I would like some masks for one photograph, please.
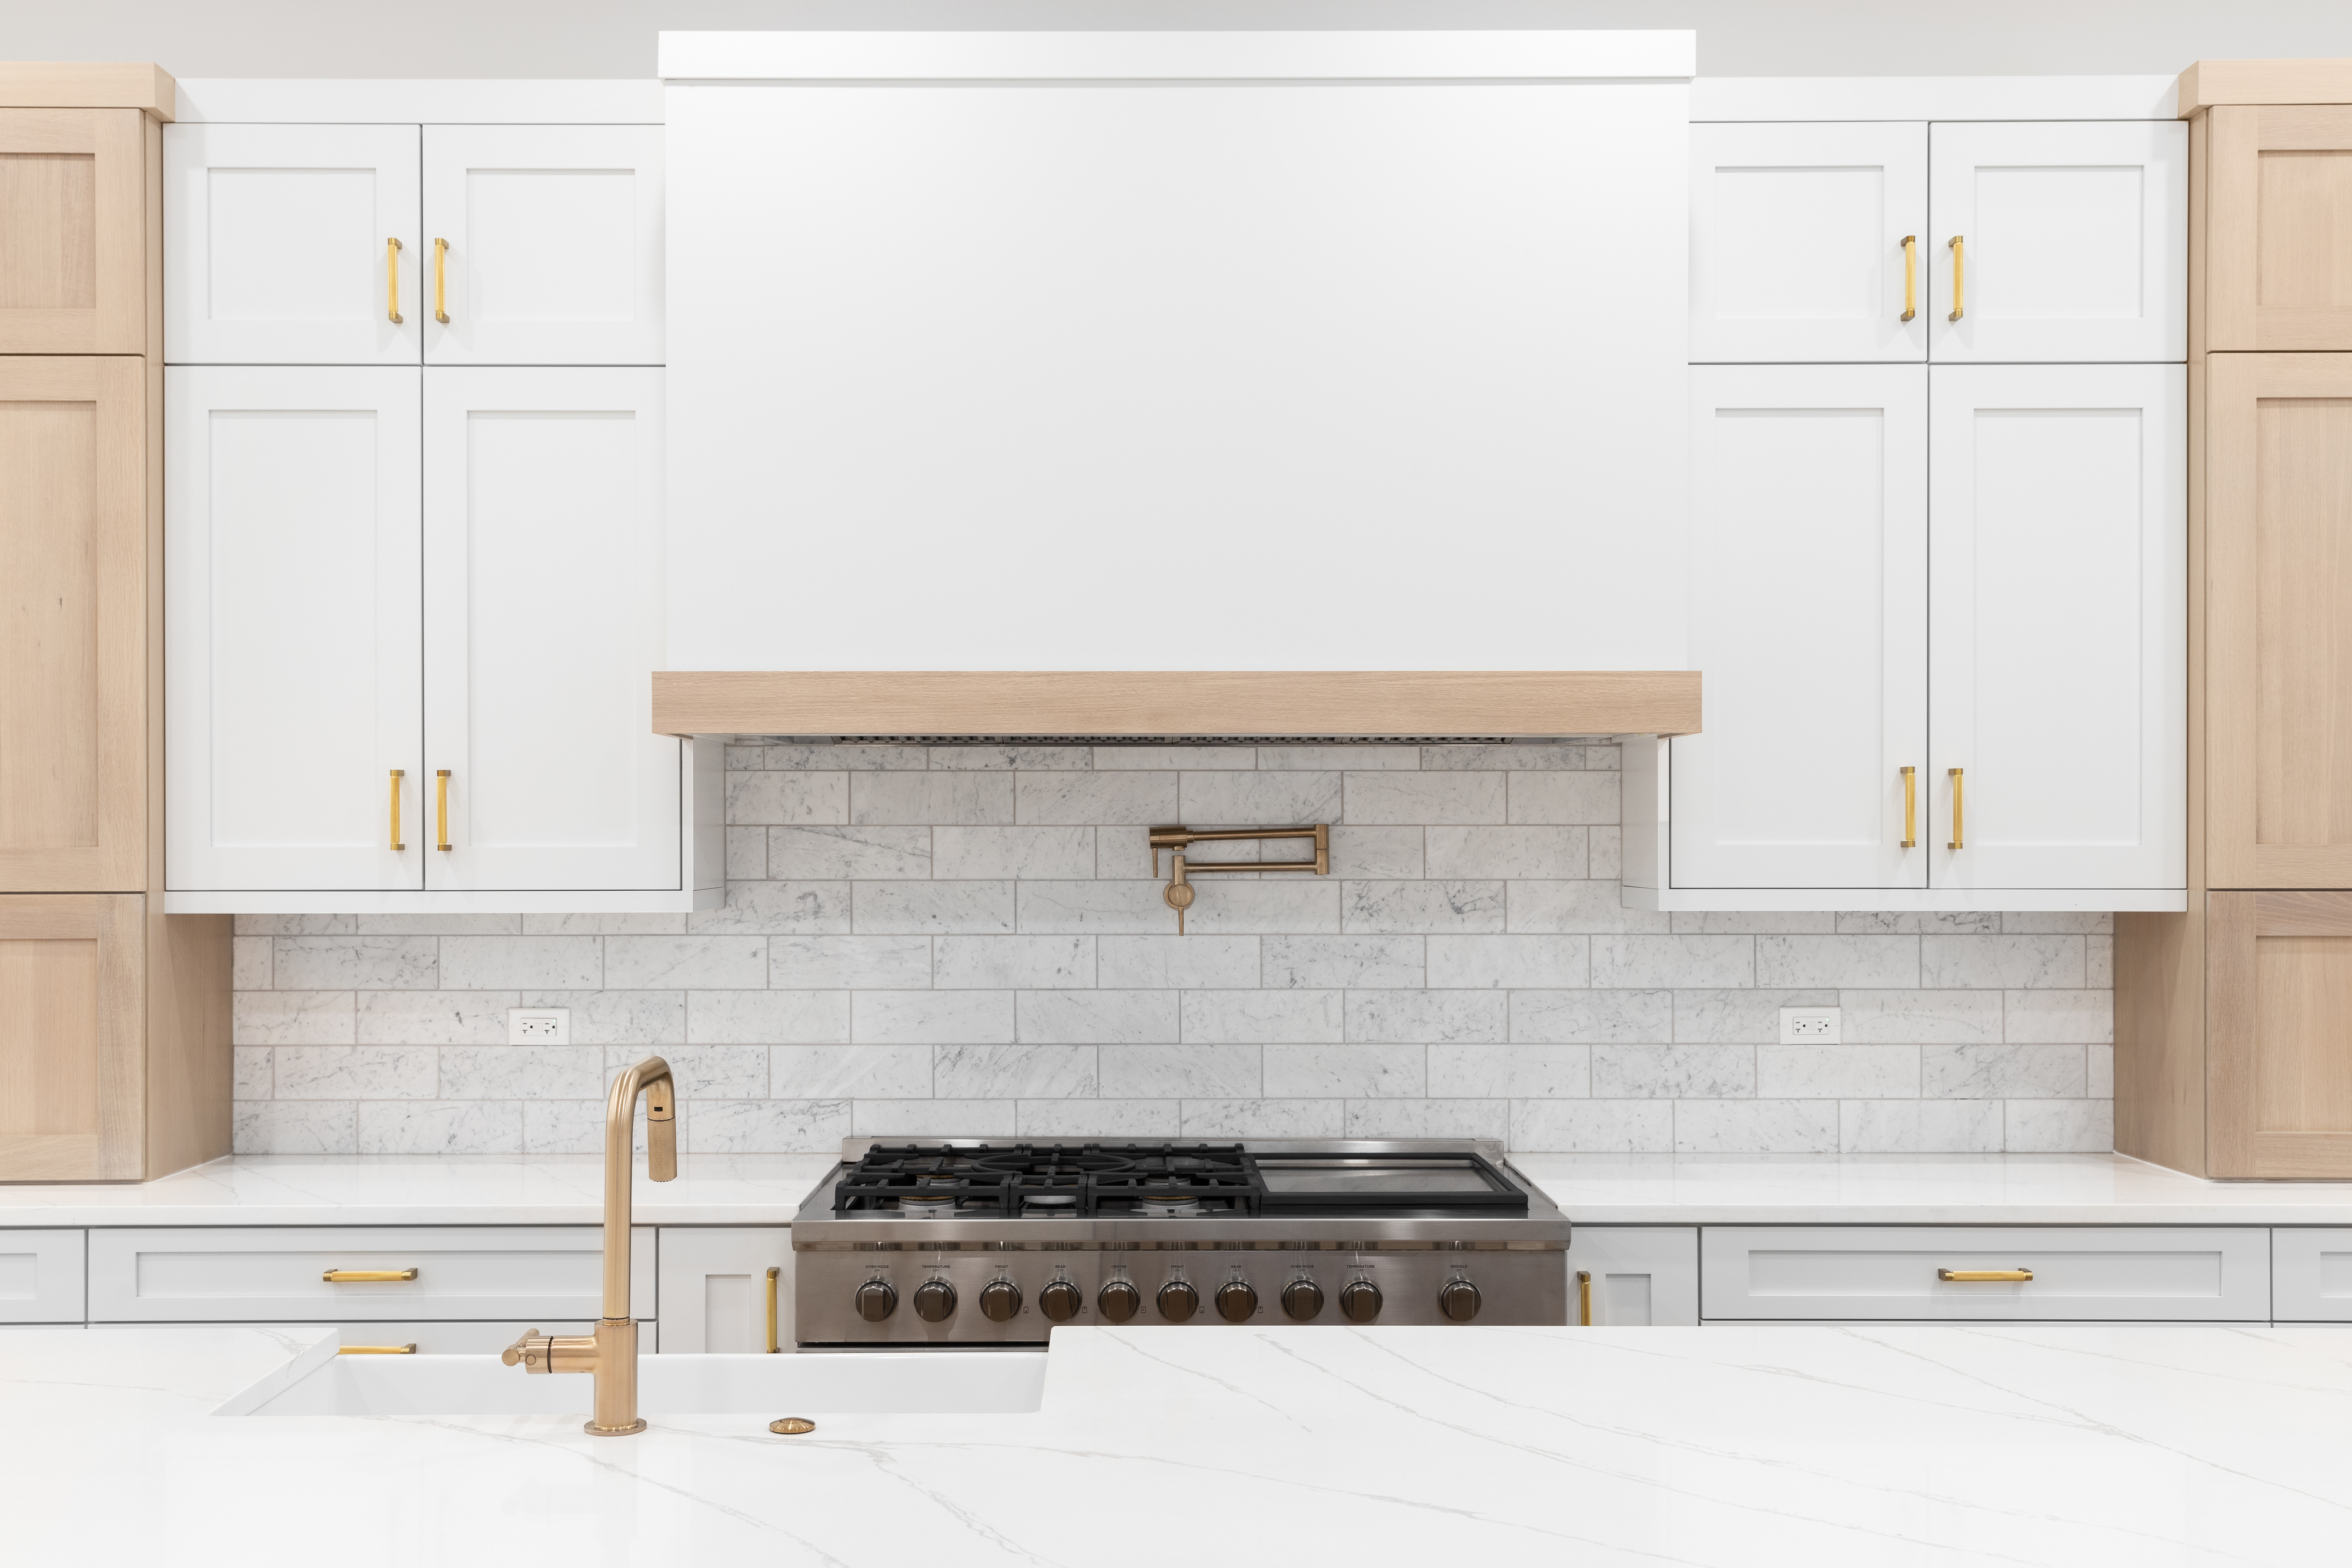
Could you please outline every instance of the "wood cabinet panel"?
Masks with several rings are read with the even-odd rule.
[[[139,354],[144,346],[148,226],[146,133],[143,115],[136,109],[0,109],[0,354]]]
[[[2326,1177],[2352,1176],[2352,1041],[2347,1040],[2342,1021],[2352,1013],[2352,893],[2218,892],[2209,895],[2209,1054],[2211,1174],[2218,1176]]]
[[[2218,106],[2209,112],[2205,212],[2207,348],[2216,350],[2352,350],[2352,105]]]
[[[137,891],[145,886],[146,419],[142,361],[134,358],[24,357],[0,360],[0,892]]]
[[[142,897],[51,894],[0,897],[0,1179],[63,1181],[134,1179],[142,1173]]]

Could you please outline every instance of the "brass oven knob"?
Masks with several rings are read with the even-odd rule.
[[[1478,1288],[1467,1279],[1457,1278],[1449,1281],[1440,1291],[1438,1302],[1442,1314],[1450,1321],[1466,1323],[1476,1316],[1482,1305],[1482,1298]]]
[[[1383,1303],[1381,1292],[1371,1281],[1360,1279],[1349,1282],[1339,1293],[1339,1303],[1342,1313],[1349,1321],[1359,1323],[1371,1322],[1378,1315]]]
[[[1294,1280],[1283,1289],[1280,1299],[1283,1311],[1291,1319],[1301,1322],[1310,1321],[1318,1315],[1324,1304],[1324,1292],[1313,1280],[1302,1278]]]
[[[1038,1301],[1039,1309],[1050,1322],[1068,1322],[1076,1316],[1083,1307],[1083,1294],[1076,1286],[1066,1279],[1051,1281],[1041,1290]]]
[[[1244,1322],[1255,1312],[1258,1303],[1257,1292],[1244,1281],[1234,1280],[1222,1286],[1215,1294],[1214,1302],[1218,1313],[1224,1321],[1235,1323]]]
[[[994,1322],[1006,1322],[1019,1312],[1023,1295],[1017,1285],[1008,1279],[998,1278],[983,1287],[979,1295],[979,1304],[983,1316]]]
[[[913,1295],[913,1307],[918,1315],[926,1322],[935,1323],[943,1322],[954,1314],[957,1305],[957,1294],[951,1283],[943,1278],[933,1278],[918,1287]]]
[[[1161,1316],[1171,1322],[1184,1322],[1192,1316],[1200,1304],[1198,1294],[1192,1285],[1182,1280],[1174,1280],[1164,1285],[1157,1293],[1156,1303]]]
[[[898,1300],[894,1286],[883,1279],[870,1279],[857,1288],[854,1299],[858,1315],[867,1322],[879,1322],[887,1319],[894,1312]]]
[[[1097,1308],[1108,1322],[1123,1323],[1134,1318],[1141,1307],[1141,1296],[1137,1287],[1125,1279],[1115,1279],[1103,1286],[1097,1296]]]

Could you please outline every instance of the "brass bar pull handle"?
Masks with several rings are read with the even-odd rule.
[[[1906,235],[1901,243],[1905,255],[1905,308],[1899,319],[1906,322],[1915,319],[1916,314],[1916,235]]]
[[[1948,846],[1948,850],[1957,851],[1964,848],[1964,769],[1957,768],[1948,769],[1951,784],[1952,799],[1952,837]]]
[[[390,1345],[346,1345],[339,1347],[338,1354],[342,1355],[363,1354],[416,1354],[419,1347],[415,1342],[410,1342],[403,1344]]]
[[[420,1271],[414,1267],[402,1270],[323,1270],[322,1279],[328,1283],[391,1282],[415,1281]]]
[[[386,240],[387,297],[387,316],[390,322],[396,325],[404,323],[400,310],[398,269],[400,254],[404,247],[402,243],[395,235]]]
[[[1586,1327],[1592,1326],[1591,1296],[1591,1275],[1590,1271],[1579,1270],[1576,1274],[1579,1306],[1579,1325]]]
[[[779,1353],[779,1320],[778,1301],[780,1266],[770,1266],[766,1271],[766,1352],[771,1354]]]
[[[1953,270],[1953,308],[1947,319],[1955,323],[1964,316],[1965,256],[1964,236],[1954,235],[1947,244],[1952,254]]]
[[[1916,768],[1906,765],[1900,769],[1904,784],[1905,819],[1904,835],[1899,847],[1908,849],[1916,846]]]
[[[2023,1268],[2006,1270],[1954,1270],[1938,1268],[1937,1278],[1940,1281],[1969,1283],[1981,1282],[2030,1282],[2033,1278],[2032,1270]]]
[[[389,774],[389,849],[395,852],[404,851],[405,846],[402,837],[401,808],[402,781],[404,776],[404,770],[394,768]]]
[[[446,326],[450,320],[446,306],[446,265],[449,246],[446,238],[436,237],[433,243],[435,250],[435,319]]]
[[[451,770],[439,768],[436,772],[436,850],[446,852],[452,849],[448,827],[448,783]]]

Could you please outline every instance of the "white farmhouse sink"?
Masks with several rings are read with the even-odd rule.
[[[650,1420],[692,1415],[806,1416],[865,1414],[1008,1414],[1034,1412],[1041,1403],[1045,1352],[965,1352],[642,1355],[639,1364],[639,1413]],[[530,1375],[491,1355],[336,1356],[247,1413],[269,1416],[589,1415],[593,1382],[588,1375]]]

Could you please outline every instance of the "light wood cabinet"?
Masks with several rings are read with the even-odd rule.
[[[2352,103],[2217,105],[2193,123],[2201,157],[2205,267],[2196,319],[2202,325],[2203,349],[2213,351],[2352,350]]]
[[[143,956],[142,902],[139,896],[52,894],[0,897],[0,1170],[16,1180],[104,1180],[135,1178],[142,1174],[142,1118]]]
[[[153,125],[137,107],[0,109],[0,354],[143,354],[156,313],[150,301]]]
[[[2352,893],[2227,891],[2208,895],[2210,1104],[2208,1134],[2214,1175],[2256,1177],[2352,1176],[2352,1049],[2347,1049],[2344,1020],[2352,1016]]]

